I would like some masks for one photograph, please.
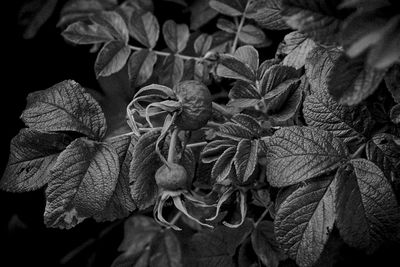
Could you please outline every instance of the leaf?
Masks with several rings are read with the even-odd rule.
[[[192,30],[196,30],[206,24],[219,14],[218,13],[218,12],[209,6],[209,0],[197,0],[193,1],[189,8],[190,10],[190,29]]]
[[[159,37],[159,25],[157,19],[150,11],[144,14],[134,13],[131,18],[130,23],[130,34],[137,40],[142,44],[148,48],[154,48],[156,44]]]
[[[146,267],[150,257],[150,246],[161,229],[160,225],[155,222],[152,218],[139,215],[136,216],[132,216],[125,221],[124,228],[124,238],[118,249],[120,251],[124,252],[115,259],[112,265],[113,267],[122,266],[141,266]]]
[[[379,43],[372,47],[368,54],[367,60],[367,64],[372,67],[376,69],[384,70],[389,67],[396,63],[400,57],[400,53],[398,48],[400,41],[400,31],[398,30],[400,18],[399,16],[391,18],[385,27],[386,33],[383,38]]]
[[[162,30],[164,38],[165,41],[168,47],[168,48],[172,50],[172,52],[177,53],[182,52],[185,48],[187,44],[189,37],[189,30],[186,24],[176,24],[173,20],[169,20],[164,23]]]
[[[251,240],[254,251],[265,266],[274,267],[278,267],[280,261],[283,257],[278,244],[275,236],[273,222],[269,221],[261,221],[256,227],[251,236]]]
[[[282,18],[281,13],[280,15],[281,9],[281,0],[256,0],[252,6],[250,3],[250,9],[249,14],[246,13],[246,17],[249,18],[254,19],[257,23],[259,25],[263,28],[270,30],[284,30],[289,29],[289,27]]]
[[[246,64],[254,73],[256,73],[258,68],[259,62],[259,56],[258,52],[253,46],[249,45],[245,45],[236,49],[234,56],[242,62]]]
[[[244,25],[238,36],[240,41],[246,44],[253,45],[264,45],[266,46],[272,44],[271,40],[267,39],[266,35],[265,34],[261,29],[256,26],[249,24],[245,25]]]
[[[149,266],[156,267],[179,267],[183,266],[181,262],[182,260],[182,255],[179,241],[173,232],[169,229],[165,229],[162,233],[158,235],[152,243],[151,250],[151,254]]]
[[[254,71],[247,65],[246,64],[235,57],[227,54],[222,54],[224,55],[220,55],[220,56],[217,68],[217,75],[222,77],[240,80],[251,83],[255,81],[256,77]]]
[[[258,148],[259,140],[254,140],[242,139],[238,144],[236,152],[234,156],[234,163],[236,170],[237,175],[240,181],[246,182],[253,173],[255,169],[257,163],[258,157]]]
[[[24,30],[23,37],[25,39],[31,39],[35,37],[37,33],[40,29],[49,19],[53,14],[59,0],[44,0],[46,1],[39,0],[34,1],[25,2],[21,8],[18,15],[18,23],[26,27]]]
[[[32,129],[40,131],[73,131],[81,133],[93,139],[100,139],[104,137],[106,130],[106,124],[104,116],[100,106],[92,96],[80,85],[74,81],[70,80],[66,80],[55,85],[45,90],[32,93],[28,95],[26,108],[22,113],[21,117],[25,124]]]
[[[288,26],[304,34],[308,37],[319,43],[327,45],[335,45],[338,41],[338,36],[340,32],[340,28],[342,23],[341,16],[337,11],[337,7],[341,1],[339,0],[320,0],[322,1],[314,0],[309,1],[291,0],[282,0],[282,10],[281,15]]]
[[[274,120],[274,121],[283,122],[287,121],[295,116],[301,104],[302,100],[302,90],[306,85],[304,80],[300,86],[298,82],[294,82],[289,85],[285,93],[281,94],[273,99],[272,101],[268,103],[267,108],[270,118]]]
[[[388,180],[393,182],[400,181],[400,145],[396,143],[396,137],[392,135],[383,133],[382,134],[378,134],[372,137],[372,139],[367,143],[366,150],[367,159],[375,163],[384,173]]]
[[[44,216],[45,224],[50,227],[64,228],[69,229],[88,217],[95,215],[104,209],[114,190],[117,182],[119,166],[118,161],[118,156],[113,148],[105,143],[101,143],[82,138],[75,140],[61,153],[51,171],[52,178],[48,185],[46,192],[47,198],[46,207]]]
[[[66,4],[62,8],[60,14],[60,18],[57,24],[57,27],[63,27],[70,24],[80,20],[83,21],[88,19],[92,15],[97,12],[101,12],[102,10],[115,8],[117,2],[112,0],[110,1],[88,0],[71,0],[66,2]]]
[[[194,50],[197,55],[203,56],[210,50],[213,38],[212,37],[212,36],[205,33],[203,33],[197,37],[194,43]]]
[[[309,80],[313,94],[306,97],[303,106],[304,118],[308,125],[322,129],[330,132],[334,135],[339,138],[351,148],[354,152],[361,143],[365,142],[372,127],[372,121],[371,114],[365,106],[350,107],[341,105],[334,101],[329,95],[327,91],[327,82],[326,78],[334,64],[333,58],[336,56],[323,49],[315,49],[309,55],[306,62],[306,74]]]
[[[231,121],[246,128],[248,130],[253,133],[253,135],[258,137],[261,135],[262,131],[263,130],[258,121],[258,120],[253,117],[252,116],[240,113],[233,116],[232,115]]]
[[[160,130],[154,130],[144,134],[139,138],[138,142],[134,148],[132,154],[132,158],[129,175],[130,179],[130,187],[133,200],[139,209],[142,210],[147,208],[154,204],[158,189],[154,177],[157,170],[161,165],[161,161],[155,150],[155,146],[158,138],[160,135]]]
[[[223,226],[219,226],[211,231],[198,232],[191,237],[187,245],[183,247],[185,258],[184,266],[203,267],[228,267],[235,266],[233,257],[238,247],[246,238],[251,232],[253,228],[251,220],[246,220],[239,228],[230,228]]]
[[[137,142],[137,137],[130,135],[123,135],[119,137],[114,137],[109,143],[115,150],[118,156],[119,164],[119,171],[118,180],[113,193],[104,210],[98,215],[94,218],[98,221],[113,221],[113,220],[127,217],[136,207],[131,195],[129,188],[129,174],[130,164],[132,160],[132,152]]]
[[[217,11],[222,14],[230,16],[240,16],[245,10],[247,1],[233,0],[211,0],[209,3],[210,6]]]
[[[113,36],[118,40],[126,44],[128,42],[129,38],[129,31],[127,26],[124,20],[121,15],[114,11],[104,11],[96,13],[91,17],[92,21],[106,28],[110,33]]]
[[[223,152],[214,164],[214,165],[211,172],[211,176],[213,180],[219,183],[221,183],[225,180],[227,179],[233,165],[233,161],[236,150],[236,147],[229,147]]]
[[[400,211],[395,196],[389,183],[380,169],[376,165],[369,161],[364,159],[352,159],[350,162],[352,168],[351,172],[342,171],[339,177],[337,188],[338,198],[336,205],[337,213],[337,224],[342,238],[348,245],[371,252],[380,246],[385,239],[392,238],[398,229],[400,221]]]
[[[256,106],[257,104],[261,99],[261,97],[257,90],[253,85],[243,81],[238,80],[240,81],[237,81],[229,92],[229,95],[230,101],[227,106],[243,107],[243,108]]]
[[[400,103],[400,64],[394,64],[387,72],[385,78],[385,82],[386,86],[391,94],[393,98],[396,103]]]
[[[330,231],[332,231],[335,220],[335,191],[336,179],[328,176],[300,187],[293,191],[279,206],[275,219],[275,228],[276,238],[282,249],[288,254],[290,258],[294,259],[299,266],[311,266],[317,261],[321,254],[328,239]]]
[[[379,42],[383,37],[385,33],[384,29],[387,19],[376,15],[376,11],[374,10],[372,11],[367,11],[360,14],[356,12],[346,19],[345,23],[343,24],[342,35],[342,44],[345,50],[347,55],[352,58],[360,55],[367,49]]]
[[[341,55],[334,64],[328,76],[328,90],[333,99],[337,101],[341,104],[354,105],[358,104],[372,94],[373,94],[384,77],[385,71],[374,69],[364,64],[364,59],[362,56],[354,59],[347,58],[345,55]]]
[[[219,126],[219,128],[217,132],[217,135],[226,138],[239,141],[244,138],[245,139],[251,139],[256,136],[257,133],[253,132],[249,129],[239,124],[236,124],[231,122],[227,122]]]
[[[101,76],[105,77],[115,73],[121,70],[125,65],[129,57],[130,53],[130,48],[122,42],[118,41],[112,41],[105,44],[98,54],[94,67],[94,69],[97,79]]]
[[[227,149],[231,147],[236,147],[237,143],[236,142],[232,140],[222,139],[217,139],[207,144],[203,149],[201,153],[202,162],[206,163],[210,163],[215,161],[219,159],[222,153]]]
[[[238,30],[236,25],[231,21],[223,18],[219,18],[216,25],[219,29],[228,33],[235,34],[237,30]]]
[[[260,94],[265,98],[270,98],[276,95],[276,93],[271,93],[268,95],[266,95],[274,89],[278,89],[278,86],[283,85],[279,88],[283,89],[289,86],[292,82],[296,82],[299,77],[299,72],[295,68],[286,66],[278,65],[273,65],[264,74],[260,83],[261,90]],[[281,90],[275,90],[275,92],[279,92]]]
[[[289,66],[293,67],[297,69],[302,68],[305,64],[306,58],[309,53],[312,49],[316,47],[315,42],[308,38],[304,35],[297,31],[295,31],[288,34],[284,37],[284,41],[279,45],[278,49],[277,54],[282,54],[286,56],[283,60],[283,65]]]
[[[81,21],[79,21],[70,25],[62,32],[62,36],[67,40],[75,44],[95,44],[112,41],[113,37],[105,29],[105,28],[97,24],[87,24]]]
[[[396,104],[398,105],[393,106],[390,112],[390,117],[392,122],[396,124],[400,124],[400,104]]]
[[[136,88],[142,85],[150,78],[153,73],[153,69],[155,64],[157,60],[157,55],[152,51],[145,49],[143,49],[136,52],[132,53],[129,59],[128,64],[128,73],[130,82],[132,88]]]
[[[171,87],[172,87],[180,81],[182,80],[184,69],[184,64],[183,59],[179,57],[172,54],[166,58],[163,65],[161,72],[158,77],[159,79],[159,83],[166,86]]]
[[[60,133],[49,133],[28,129],[21,129],[19,133],[11,140],[10,149],[10,153],[8,162],[2,178],[0,182],[0,189],[12,192],[21,192],[35,190],[45,185],[50,179],[50,170],[54,164],[59,153],[68,145],[71,140],[67,135]]]
[[[267,158],[267,178],[270,184],[275,187],[282,187],[294,184],[331,172],[340,166],[348,157],[348,152],[346,146],[339,140],[334,137],[331,133],[309,127],[303,127],[294,126],[283,128],[275,132],[272,137],[265,139],[267,150],[266,154]]]

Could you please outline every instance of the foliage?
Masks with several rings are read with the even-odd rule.
[[[58,24],[66,41],[74,45],[90,45],[90,52],[97,52],[93,71],[100,83],[106,77],[125,77],[128,86],[121,92],[108,88],[101,94],[96,94],[71,80],[62,81],[48,89],[30,94],[21,118],[26,127],[11,140],[9,161],[0,183],[1,189],[11,192],[22,192],[46,188],[46,203],[44,218],[45,226],[69,229],[90,218],[100,221],[125,220],[125,234],[113,266],[258,266],[279,266],[290,259],[300,266],[312,266],[324,258],[331,232],[337,230],[347,245],[372,253],[388,241],[400,241],[400,56],[400,9],[397,1],[337,0],[220,0],[168,1],[191,12],[189,25],[172,20],[160,21],[154,14],[157,4],[150,1],[70,0],[62,6]],[[27,6],[22,12],[30,11],[32,24],[26,29],[25,38],[32,38],[55,8],[58,1],[37,1],[35,8]],[[279,42],[269,37],[274,33],[283,34]],[[263,58],[266,51],[276,53],[274,58]],[[110,104],[119,106],[117,114],[111,113]],[[249,249],[257,258],[246,258],[245,251]],[[190,231],[183,235],[170,229]]]

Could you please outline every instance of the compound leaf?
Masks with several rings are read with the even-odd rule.
[[[131,17],[130,24],[130,34],[137,40],[142,44],[148,48],[154,48],[157,42],[159,35],[159,24],[156,17],[150,12],[143,14],[138,14],[134,13]]]
[[[283,128],[275,132],[273,136],[265,139],[265,143],[267,148],[267,179],[272,186],[278,187],[282,187],[298,183],[317,176],[328,173],[337,168],[348,158],[348,152],[346,147],[340,140],[335,138],[331,133],[314,128],[308,127],[303,127],[293,126]]]
[[[158,189],[154,177],[157,170],[161,165],[161,160],[155,151],[155,147],[157,140],[160,135],[160,130],[154,130],[146,133],[140,137],[132,153],[132,158],[129,175],[130,179],[130,185],[132,197],[135,203],[139,209],[145,209],[153,204],[157,195]]]
[[[169,49],[171,49],[173,53],[178,53],[184,50],[187,44],[189,37],[189,30],[187,25],[183,24],[176,24],[173,20],[169,20],[164,23],[162,30],[164,38],[165,41]]]
[[[332,177],[326,177],[326,178],[311,182],[294,190],[279,206],[275,219],[275,231],[277,240],[283,250],[301,266],[312,266],[319,258],[329,237],[329,232],[333,229],[333,225],[335,220],[335,191],[336,180]]]
[[[121,70],[125,65],[129,57],[130,53],[130,48],[124,43],[120,41],[112,41],[105,44],[98,54],[95,62],[94,69],[97,79],[101,76],[105,77],[117,72]]]
[[[89,24],[79,21],[69,25],[62,33],[62,36],[67,40],[75,44],[95,44],[112,41],[113,39],[112,35],[103,27],[98,24]]]
[[[118,156],[113,148],[109,145],[105,143],[101,143],[82,138],[75,140],[61,153],[53,167],[51,172],[52,178],[49,182],[46,192],[47,200],[44,218],[46,225],[50,227],[66,228],[69,229],[79,223],[86,218],[97,214],[103,210],[111,197],[117,183],[119,167]]]
[[[150,78],[153,73],[153,69],[155,64],[157,60],[157,55],[152,51],[145,49],[143,49],[136,52],[132,53],[129,59],[128,64],[128,72],[130,83],[132,88],[136,88],[142,85]]]
[[[100,139],[104,137],[106,130],[106,123],[105,118],[100,106],[92,96],[80,85],[74,81],[70,80],[66,80],[55,85],[48,89],[29,94],[27,100],[27,106],[21,116],[22,119],[27,126],[33,129],[41,131],[73,131],[81,133],[93,139]]]
[[[0,182],[0,188],[7,191],[14,192],[21,192],[35,190],[45,185],[51,179],[50,171],[56,160],[59,153],[68,145],[71,140],[67,135],[60,133],[51,133],[41,132],[30,129],[23,129],[11,140],[10,149],[10,154],[8,162],[2,178]]]
[[[352,170],[349,172],[342,170],[338,180],[337,191],[338,193],[336,206],[337,212],[337,225],[344,241],[351,246],[371,252],[381,245],[384,240],[388,238],[392,238],[398,229],[400,221],[400,210],[390,184],[379,167],[370,161],[363,159],[352,159],[350,162]]]

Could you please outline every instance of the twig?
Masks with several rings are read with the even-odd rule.
[[[181,58],[185,60],[190,60],[192,59],[196,61],[202,61],[206,60],[206,59],[198,57],[194,57],[185,55],[177,54],[173,54],[176,56]],[[154,50],[150,50],[153,52],[157,55],[165,57],[167,57],[174,53],[172,53],[159,51]],[[129,45],[130,49],[137,51],[139,51],[145,49],[140,47]]]
[[[231,49],[231,53],[233,54],[235,52],[239,37],[239,35],[241,31],[245,21],[245,15],[251,1],[247,1],[247,3],[244,11],[241,18],[239,25],[237,29],[233,43]]]
[[[193,148],[207,145],[207,142],[205,141],[201,142],[200,142],[188,144],[187,145],[186,147],[189,148]]]
[[[269,207],[270,206],[266,207],[265,211],[264,211],[256,222],[255,225],[256,228],[258,225],[264,218],[268,213],[269,211]]]
[[[363,152],[366,146],[365,142],[364,144],[363,144],[351,155],[351,159],[359,158],[360,156]]]

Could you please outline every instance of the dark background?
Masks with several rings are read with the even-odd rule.
[[[2,176],[8,157],[10,140],[24,126],[19,117],[26,104],[25,100],[28,93],[38,90],[42,90],[66,79],[73,79],[85,86],[92,88],[98,88],[94,75],[93,65],[96,55],[88,53],[88,47],[74,47],[65,43],[60,34],[60,30],[55,27],[60,7],[55,11],[55,15],[44,25],[35,38],[28,40],[22,39],[23,29],[17,24],[18,10],[24,1],[18,1],[12,0],[2,4],[2,43],[1,59],[2,63],[1,107],[1,152],[0,172]],[[0,266],[4,267],[15,266],[58,266],[61,259],[68,253],[84,243],[91,244],[65,266],[85,266],[87,262],[92,262],[94,266],[109,266],[118,253],[116,249],[122,239],[122,224],[117,225],[107,234],[101,234],[102,229],[115,224],[105,223],[95,223],[90,219],[75,228],[67,231],[55,229],[48,229],[44,226],[43,217],[45,203],[44,190],[17,194],[0,191]]]
[[[65,43],[60,34],[60,30],[55,27],[58,19],[59,7],[51,18],[38,33],[36,37],[28,41],[22,38],[23,28],[17,25],[18,10],[24,1],[18,1],[10,1],[2,7],[3,21],[2,44],[6,46],[2,50],[1,113],[1,152],[0,173],[2,174],[8,159],[9,145],[11,138],[16,135],[23,125],[19,117],[26,104],[25,100],[28,93],[38,90],[42,90],[66,79],[72,79],[87,87],[97,89],[98,86],[94,76],[93,65],[96,55],[88,53],[88,47],[74,47]],[[70,230],[47,229],[43,223],[43,216],[45,204],[44,189],[38,191],[20,194],[0,192],[0,266],[60,266],[62,260],[66,261],[65,256],[72,251],[81,251],[77,256],[66,262],[63,266],[109,266],[114,258],[118,255],[117,248],[122,238],[123,233],[122,224],[118,222],[110,223],[95,223],[90,219]],[[334,255],[337,259],[335,266],[398,266],[400,249],[398,245],[387,245],[373,255],[368,256],[361,252],[348,248],[339,242],[340,249]],[[179,8],[173,4],[159,5],[156,0],[156,16],[162,21],[169,17],[179,21],[187,19],[187,15],[182,15]],[[333,242],[333,248],[338,248],[338,242]]]

